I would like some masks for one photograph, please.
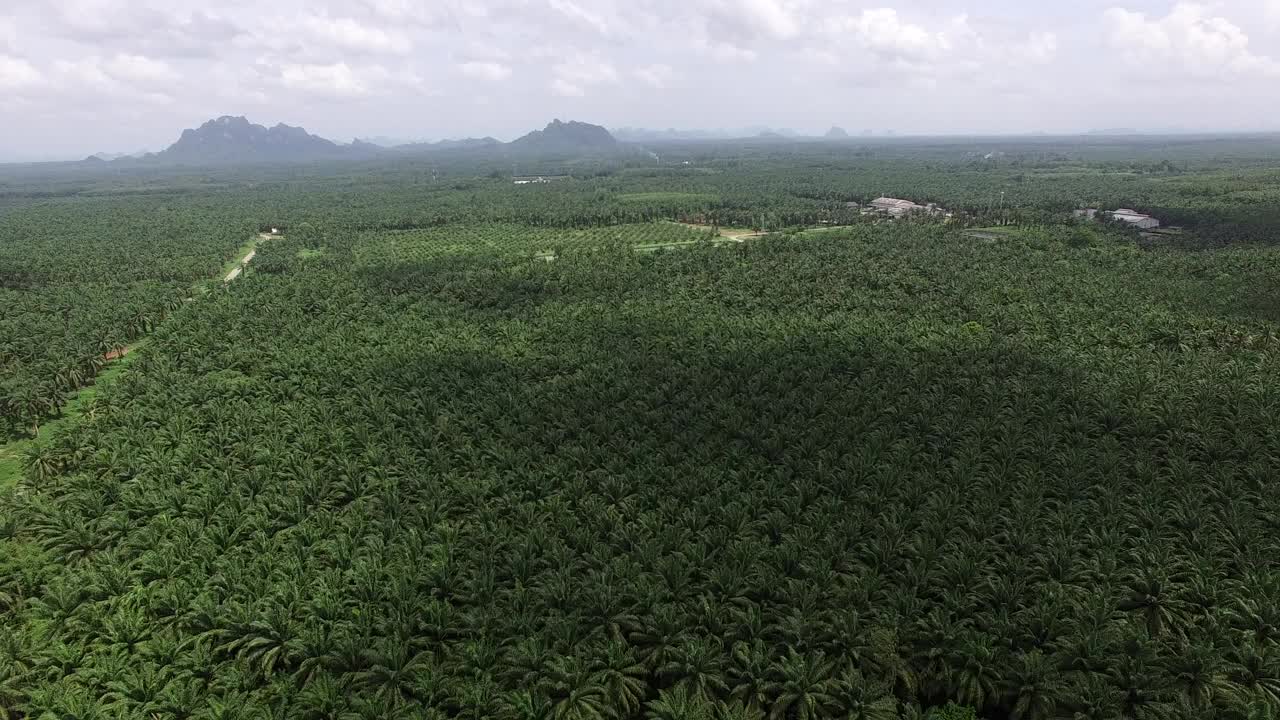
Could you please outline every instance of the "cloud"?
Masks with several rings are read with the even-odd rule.
[[[280,82],[286,88],[316,95],[343,98],[357,97],[368,94],[368,88],[344,61],[327,65],[305,64],[286,64],[280,68]]]
[[[1055,58],[1059,47],[1057,35],[1049,32],[1033,32],[1026,42],[1015,48],[1017,54],[1029,61],[1039,63],[1047,63]]]
[[[572,83],[561,78],[557,78],[552,81],[550,88],[554,94],[564,97],[581,97],[585,96],[585,90],[580,86]]]
[[[548,0],[550,7],[571,21],[579,25],[590,29],[602,35],[608,34],[610,29],[608,23],[602,16],[587,10],[572,0]]]
[[[1116,7],[1106,10],[1103,15],[1108,43],[1131,68],[1147,74],[1162,74],[1177,73],[1196,78],[1222,80],[1224,75],[1265,76],[1269,77],[1280,76],[1280,62],[1269,56],[1256,54],[1251,50],[1249,37],[1240,27],[1222,16],[1214,15],[1208,6],[1185,2],[1176,4],[1164,18],[1150,18],[1146,14]]]
[[[958,0],[278,0],[0,0],[0,101],[25,111],[2,113],[11,138],[54,133],[33,118],[51,118],[67,141],[111,149],[120,135],[153,133],[164,142],[195,113],[264,115],[281,105],[298,109],[294,121],[341,134],[510,134],[546,122],[564,97],[591,97],[598,120],[622,125],[719,126],[758,123],[814,128],[833,124],[940,130],[1068,129],[1139,124],[1128,114],[1158,107],[1160,124],[1205,127],[1265,123],[1280,115],[1280,102],[1265,90],[1280,76],[1280,0],[1098,0],[1066,13],[1050,2]],[[98,111],[117,122],[141,103],[148,109],[144,125],[105,121],[86,131],[83,119]],[[735,107],[742,97],[773,97],[744,117]],[[457,112],[434,114],[426,94],[443,96]],[[485,112],[475,96],[490,84],[501,89]],[[621,102],[631,90],[643,92],[649,103]],[[326,107],[316,100],[360,100]]]
[[[429,3],[418,0],[362,0],[361,4],[375,16],[381,19],[397,22],[410,22],[423,25],[432,25],[447,18],[451,12],[444,2]]]
[[[844,35],[851,35],[854,42],[883,57],[892,58],[922,59],[935,58],[951,49],[952,43],[946,32],[926,30],[923,26],[903,21],[896,10],[891,8],[863,10],[859,15],[834,19],[828,26],[828,32]],[[962,17],[957,24],[968,33],[967,22]]]
[[[670,66],[662,64],[654,64],[635,70],[634,74],[640,81],[649,86],[658,89],[668,88],[674,72]]]
[[[726,43],[713,43],[702,46],[703,51],[715,60],[721,62],[729,63],[754,61],[758,57],[758,53],[754,50],[742,48]]]
[[[38,85],[42,80],[42,74],[27,60],[0,54],[0,90],[7,92],[13,92],[29,88]]]
[[[104,69],[111,76],[119,80],[137,85],[170,83],[178,81],[181,77],[167,63],[138,55],[119,54],[104,63]]]
[[[598,57],[583,55],[579,55],[553,66],[553,79],[550,87],[555,94],[568,97],[580,97],[585,95],[587,88],[599,85],[614,84],[618,83],[618,73],[612,64]]]
[[[792,57],[816,67],[812,73],[833,73],[837,84],[852,88],[876,88],[891,92],[897,87],[911,91],[966,86],[977,91],[1005,93],[1033,82],[1043,84],[1044,66],[1054,63],[1060,50],[1058,34],[1039,30],[1019,33],[1004,22],[974,22],[965,13],[942,18],[907,16],[893,8],[882,7],[834,14],[821,20],[810,35],[814,39]],[[1030,76],[1032,66],[1041,74],[1033,80]]]
[[[46,83],[39,90],[48,98],[53,98],[57,101],[86,106],[100,106],[105,103],[135,104],[142,103],[161,105],[174,102],[166,83],[166,65],[141,57],[122,54],[105,59],[97,56],[89,56],[74,60],[60,60],[53,62]]]
[[[790,39],[800,34],[800,21],[791,9],[778,0],[720,0],[712,5],[711,14],[718,24],[723,24],[750,38]]]
[[[15,47],[17,40],[17,27],[14,21],[6,17],[0,16],[0,51],[11,50]]]
[[[459,70],[463,75],[475,79],[493,82],[504,80],[510,76],[512,72],[510,67],[501,63],[493,62],[465,62],[458,66]]]
[[[403,55],[409,53],[413,47],[408,38],[401,34],[366,25],[349,18],[333,18],[311,15],[302,22],[303,29],[318,41],[337,49],[362,53]]]
[[[98,51],[120,42],[123,50],[158,55],[188,57],[207,57],[218,53],[237,37],[248,32],[239,23],[203,9],[192,11],[183,10],[178,3],[155,5],[146,0],[67,0],[57,3],[49,3],[46,10],[53,37],[85,44]]]

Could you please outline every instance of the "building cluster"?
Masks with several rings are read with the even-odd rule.
[[[1123,222],[1142,230],[1156,229],[1160,227],[1160,221],[1148,215],[1127,208],[1123,208],[1112,211],[1101,211],[1091,208],[1074,211],[1074,215],[1078,218],[1093,220],[1097,218],[1100,214],[1115,221]]]
[[[909,200],[885,197],[881,197],[872,201],[864,210],[864,214],[872,212],[884,214],[894,218],[902,217],[911,213],[949,214],[933,203],[921,205]],[[847,207],[851,209],[861,207],[856,203],[847,203]]]
[[[513,183],[517,185],[534,184],[548,183],[568,179],[569,176],[560,175],[562,176],[517,176],[513,178]]]

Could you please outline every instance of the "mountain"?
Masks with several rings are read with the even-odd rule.
[[[332,159],[369,157],[377,153],[377,146],[367,143],[343,146],[309,133],[303,128],[279,124],[270,128],[251,123],[244,117],[223,116],[205,123],[198,128],[185,130],[177,142],[150,159],[159,162],[193,164],[249,163],[254,162],[295,162]]]
[[[350,144],[340,144],[312,134],[302,128],[279,124],[271,128],[252,123],[244,117],[224,116],[204,123],[197,128],[184,130],[177,141],[161,152],[128,156],[96,155],[86,162],[121,164],[214,165],[262,163],[289,163],[371,159],[390,156],[449,151],[483,153],[490,150],[523,156],[550,155],[585,155],[617,152],[624,148],[605,128],[587,123],[554,121],[542,130],[535,131],[507,144],[490,137],[410,143],[388,148],[374,141],[357,138]]]
[[[145,149],[131,153],[116,153],[100,152],[90,156],[105,161],[111,161],[126,158],[142,158],[149,154]]]
[[[390,149],[397,152],[428,152],[446,150],[466,150],[496,147],[503,144],[496,139],[489,136],[482,138],[468,138],[452,140],[443,140],[435,142],[422,142],[405,144],[396,146]]]
[[[403,139],[384,136],[370,136],[372,137],[356,138],[352,143],[361,142],[379,146],[385,148],[392,148],[402,146],[419,144],[425,141],[418,139]]]
[[[557,153],[566,152],[612,152],[618,148],[618,141],[604,127],[575,121],[563,122],[557,119],[542,130],[534,131],[510,143],[509,147],[513,150],[525,152]]]
[[[842,127],[834,126],[823,136],[827,139],[832,140],[848,139],[850,136]]]
[[[640,128],[619,128],[612,131],[612,135],[619,141],[628,142],[650,142],[725,139],[739,136],[742,134],[723,130],[679,130],[672,128],[664,130],[655,130]]]
[[[1087,132],[1086,135],[1095,136],[1131,136],[1140,134],[1139,130],[1132,128],[1107,128],[1105,129],[1094,129]]]

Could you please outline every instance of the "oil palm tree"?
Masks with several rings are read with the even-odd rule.
[[[857,669],[847,666],[836,680],[833,693],[838,709],[838,716],[847,720],[895,720],[899,717],[897,701],[884,683],[868,679]]]
[[[770,720],[816,720],[833,710],[836,706],[834,668],[834,663],[820,653],[808,655],[799,653],[790,648],[774,670],[773,676],[766,692],[773,699],[769,712]]]
[[[593,659],[590,669],[593,674],[593,681],[604,688],[606,704],[617,717],[631,717],[639,710],[644,699],[648,695],[649,687],[647,680],[648,674],[644,667],[638,660],[633,650],[624,642],[615,640],[607,643],[601,655]]]
[[[644,718],[648,720],[713,720],[712,703],[700,695],[691,693],[685,688],[673,688],[659,691],[658,697],[646,704]]]
[[[1063,680],[1049,659],[1036,649],[1015,659],[1015,668],[1006,681],[1006,700],[1011,720],[1050,720],[1061,706],[1065,687]]]

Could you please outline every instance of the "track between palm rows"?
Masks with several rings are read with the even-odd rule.
[[[87,401],[95,396],[101,384],[118,375],[130,354],[146,341],[145,334],[127,346],[111,350],[103,356],[104,362],[91,384],[86,385],[69,394],[63,406],[62,416],[44,424],[42,428],[45,438],[52,431],[70,426],[78,420]],[[40,440],[39,436],[32,438],[19,438],[0,445],[0,493],[17,484],[24,471],[28,453],[39,448]],[[244,270],[256,255],[257,244],[276,236],[260,233],[256,238],[242,247],[231,269],[220,273],[224,284],[230,283],[242,275]],[[188,296],[187,301],[195,299]]]

